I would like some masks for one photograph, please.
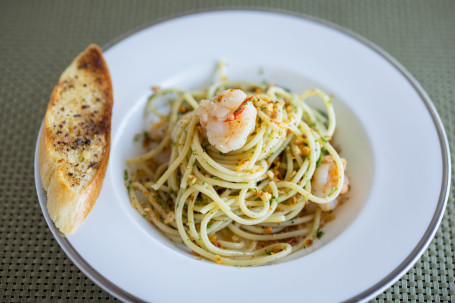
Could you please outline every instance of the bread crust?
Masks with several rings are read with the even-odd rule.
[[[73,234],[77,230],[93,207],[99,195],[109,160],[111,123],[113,96],[111,80],[108,68],[100,48],[95,45],[90,45],[84,52],[79,55],[63,73],[53,91],[46,113],[39,143],[39,158],[40,174],[43,187],[47,194],[47,208],[50,216],[59,230],[65,235]],[[88,166],[87,173],[82,176],[74,176],[70,163],[76,159],[68,159],[70,151],[72,157],[83,157],[83,154],[93,150],[93,142],[95,138],[100,142],[97,154],[97,161],[92,163]],[[75,121],[74,129],[61,131],[62,127],[61,117],[55,117],[60,107],[64,111],[64,106],[71,107],[71,119]],[[96,111],[90,109],[90,102],[97,103]],[[79,169],[79,174],[84,172]],[[56,123],[60,121],[60,126]]]

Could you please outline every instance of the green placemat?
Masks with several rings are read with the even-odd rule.
[[[42,216],[35,191],[33,165],[35,141],[52,89],[61,73],[76,55],[92,42],[102,45],[121,34],[144,24],[190,10],[232,6],[277,8],[312,15],[338,24],[362,35],[387,51],[407,68],[423,86],[433,101],[444,123],[452,151],[455,151],[455,1],[284,1],[210,1],[0,1],[0,8],[0,210],[0,301],[19,302],[45,302],[58,300],[78,302],[88,301],[110,301],[115,299],[97,286],[72,263],[54,240]],[[453,258],[454,251],[455,217],[452,179],[452,192],[443,221],[435,238],[420,260],[402,279],[374,300],[380,302],[390,301],[405,302],[427,301],[440,302],[455,302],[455,288]]]

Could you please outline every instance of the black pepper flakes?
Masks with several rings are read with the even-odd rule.
[[[99,162],[92,162],[89,166],[89,168],[95,167],[96,169],[96,167],[98,163]]]

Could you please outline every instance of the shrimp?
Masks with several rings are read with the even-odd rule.
[[[252,102],[248,102],[252,97],[247,98],[247,96],[241,89],[229,89],[209,100],[201,100],[198,112],[200,119],[201,126],[205,131],[210,144],[223,153],[239,149],[245,145],[248,135],[254,131],[256,122],[257,111]]]
[[[331,190],[337,185],[339,176],[338,177],[335,160],[330,156],[323,156],[321,162],[321,163],[316,169],[311,182],[313,192],[316,196],[320,197],[324,197],[328,196]],[[325,211],[329,211],[334,209],[338,205],[339,201],[339,196],[337,198],[329,202],[324,204],[320,204],[321,210]],[[349,180],[347,176],[344,176],[344,182],[340,194],[348,193],[349,189]],[[342,158],[343,170],[345,169],[347,163],[345,159]]]

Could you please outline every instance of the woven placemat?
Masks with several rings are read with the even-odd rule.
[[[0,301],[15,302],[44,302],[60,300],[73,302],[94,301],[111,301],[115,299],[97,286],[81,272],[68,258],[51,235],[40,209],[35,190],[33,167],[35,141],[52,89],[61,73],[74,57],[90,43],[104,44],[116,37],[141,25],[186,11],[231,6],[278,8],[315,16],[339,24],[364,36],[387,51],[407,68],[419,81],[432,99],[444,123],[452,151],[455,151],[455,1],[290,1],[281,0],[269,1],[205,1],[0,1],[0,206]],[[455,233],[454,184],[444,218],[435,238],[422,257],[410,271],[392,287],[377,297],[374,301],[414,302],[418,301],[455,302],[454,261],[454,237]]]

